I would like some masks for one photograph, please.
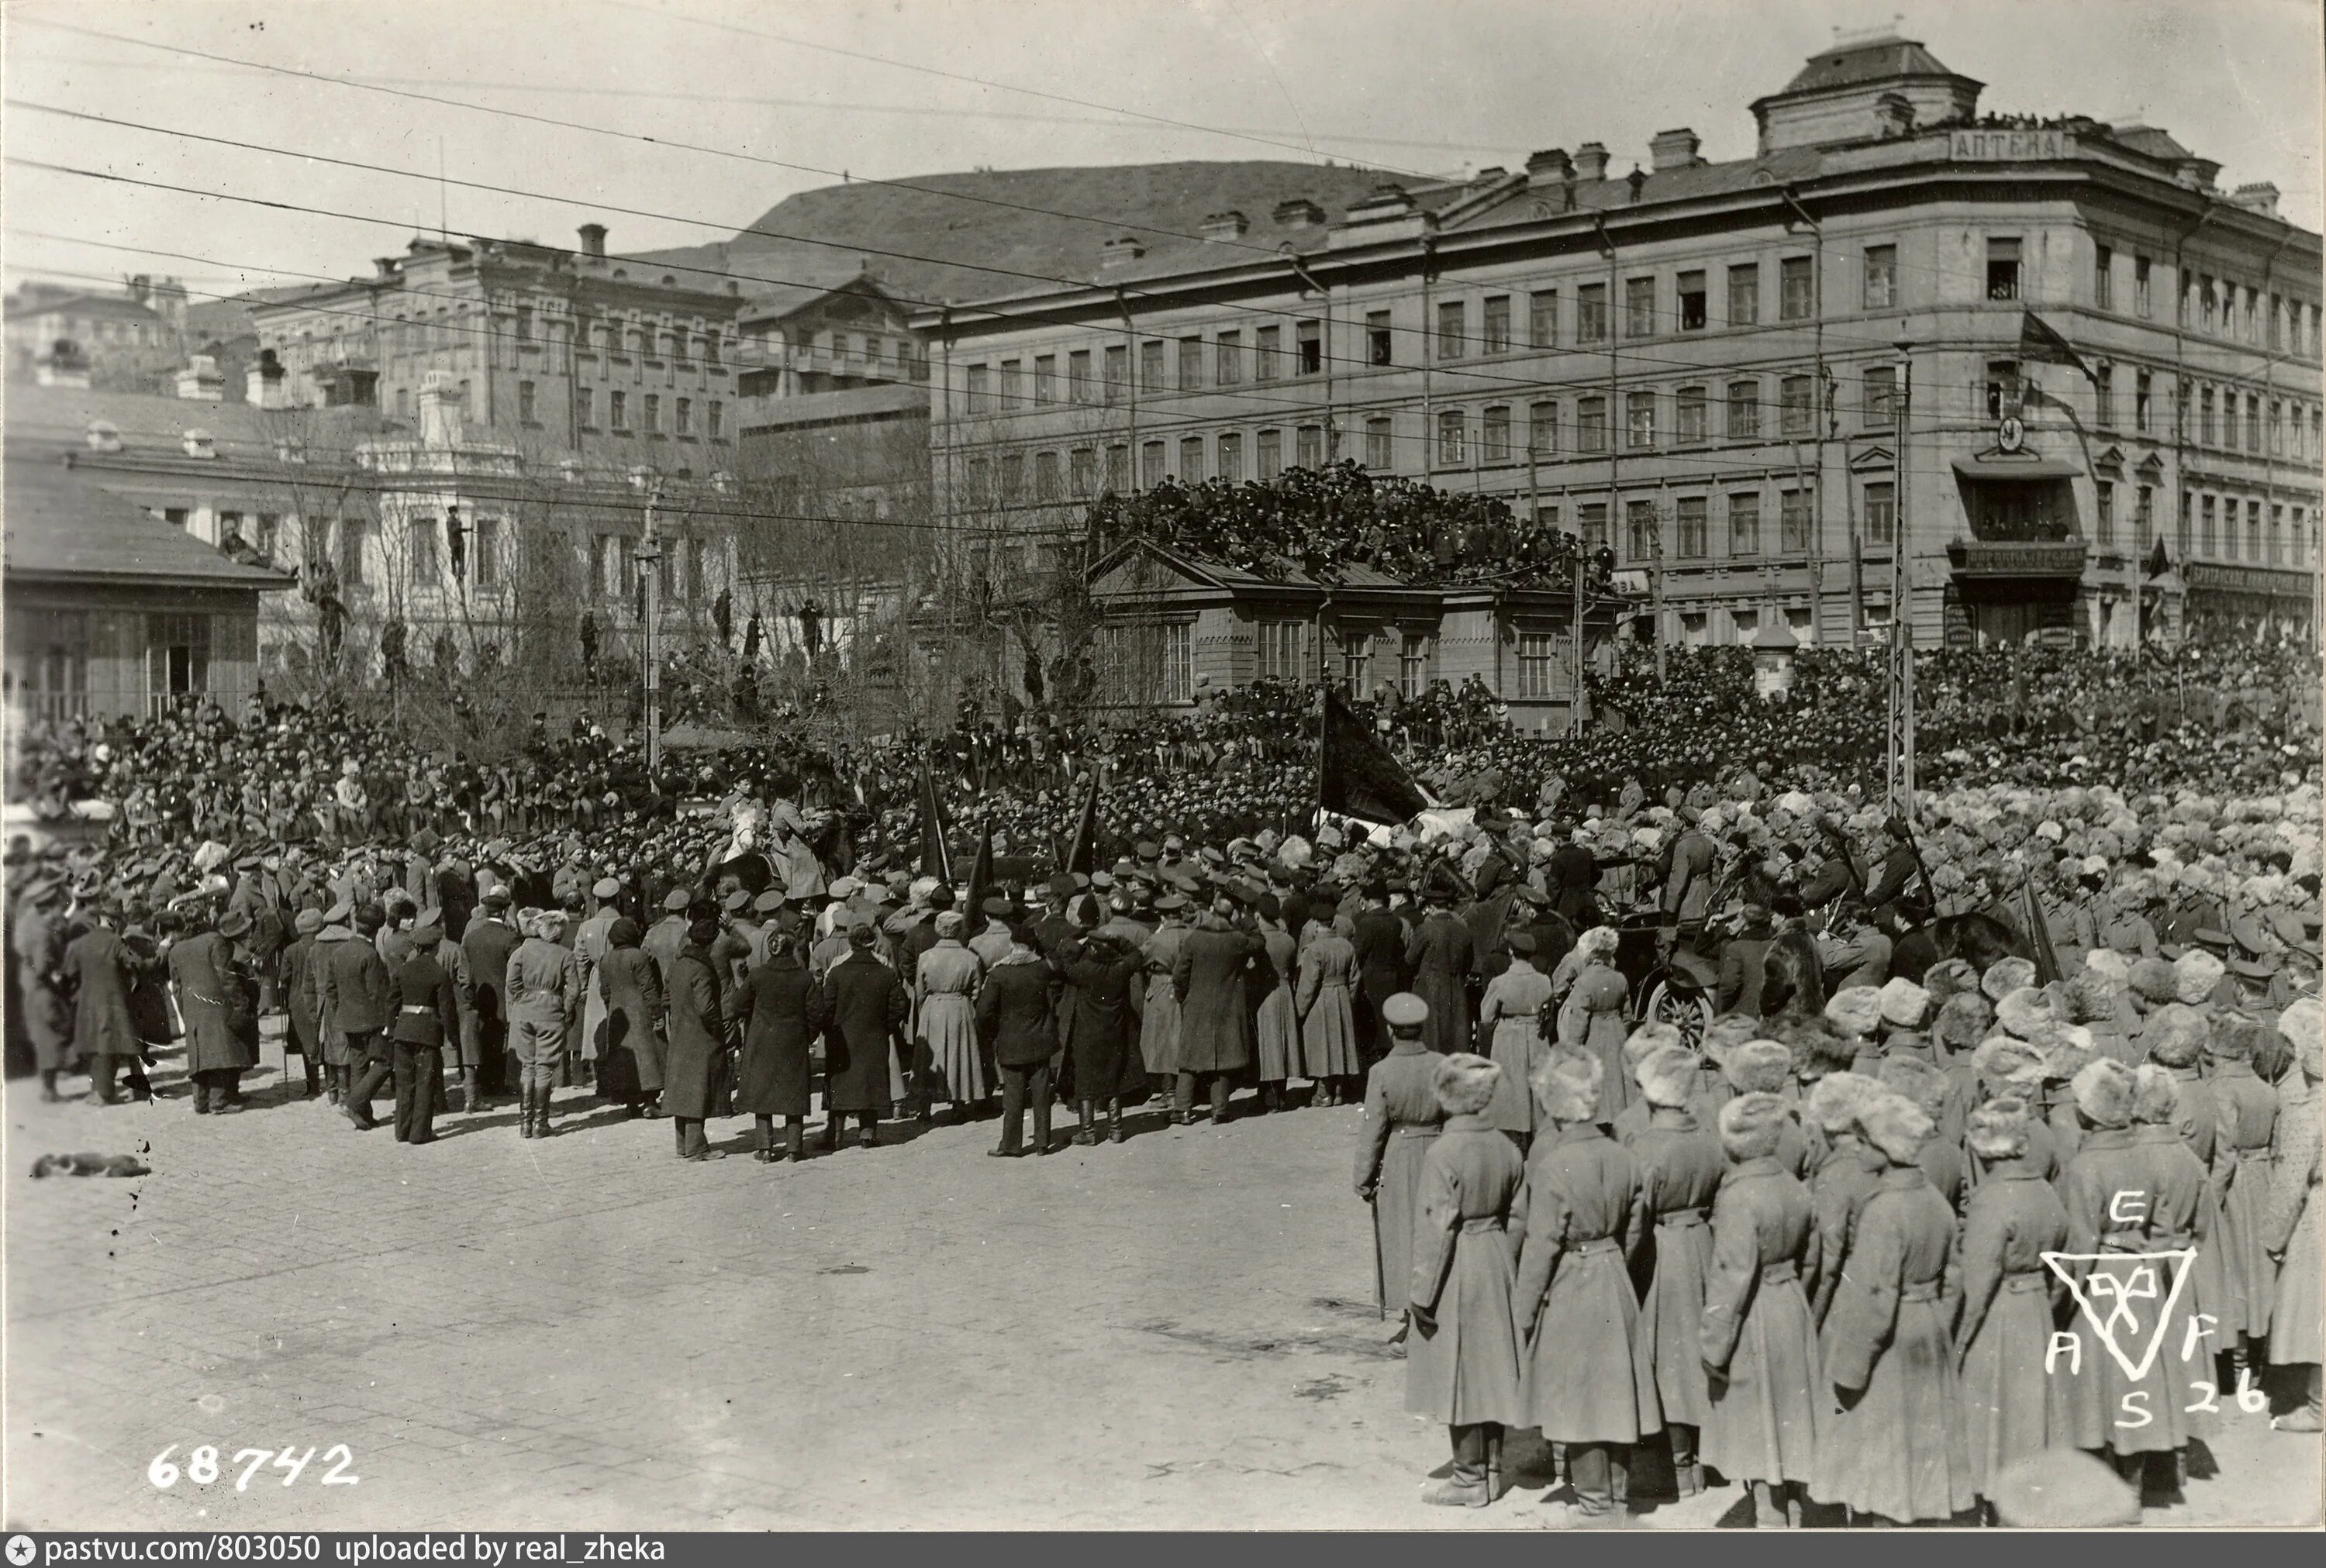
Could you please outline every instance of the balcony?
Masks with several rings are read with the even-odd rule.
[[[1947,552],[1954,576],[1959,579],[2080,579],[2089,547],[2083,540],[1996,542],[1958,540],[1948,545]]]

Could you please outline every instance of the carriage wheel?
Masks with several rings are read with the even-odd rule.
[[[1686,1045],[1692,1051],[1700,1050],[1703,1039],[1715,1014],[1709,1000],[1700,995],[1691,997],[1677,994],[1665,980],[1658,980],[1650,991],[1643,1011],[1643,1021],[1667,1023],[1678,1029]]]

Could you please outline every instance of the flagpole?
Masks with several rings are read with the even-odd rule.
[[[1324,806],[1326,738],[1329,725],[1329,711],[1334,696],[1329,679],[1320,682],[1320,699],[1315,763],[1315,803],[1312,813],[1311,830],[1312,839],[1323,822]]]

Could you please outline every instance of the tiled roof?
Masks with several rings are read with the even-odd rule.
[[[1758,158],[1705,163],[1646,174],[1639,199],[1640,205],[1707,198],[1813,177],[1821,169],[1822,154],[1816,147],[1788,148]],[[1554,181],[1546,189],[1521,185],[1503,198],[1449,227],[1445,232],[1456,234],[1556,217],[1563,209],[1564,186]],[[1627,173],[1611,163],[1606,180],[1577,181],[1573,187],[1577,211],[1618,211],[1633,206]]]
[[[101,294],[85,294],[74,296],[10,303],[6,314],[14,320],[55,313],[99,318],[126,319],[159,325],[161,319],[154,311],[134,300],[123,296]]]
[[[1892,36],[1843,45],[1812,57],[1784,89],[1788,93],[1826,89],[1907,75],[1955,75],[1921,42]]]
[[[295,436],[310,449],[342,449],[382,431],[384,423],[375,410],[353,408],[268,411],[243,403],[191,401],[145,394],[14,384],[7,394],[6,434],[12,446],[23,441],[80,448],[92,422],[104,421],[119,431],[125,453],[181,453],[183,435],[191,429],[209,432],[220,457],[244,456],[272,460],[279,442]]]
[[[289,586],[287,576],[235,562],[204,542],[149,515],[144,509],[104,489],[87,477],[66,468],[59,453],[39,459],[11,455],[5,470],[5,571],[9,577],[88,578],[168,582],[207,587],[270,589]]]

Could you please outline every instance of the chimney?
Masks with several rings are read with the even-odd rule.
[[[432,450],[449,450],[464,444],[463,413],[460,394],[452,379],[446,372],[432,370],[425,374],[419,394],[419,412],[423,446]]]
[[[135,274],[126,279],[126,293],[131,300],[141,305],[147,304],[152,290],[150,274]]]
[[[1562,182],[1572,170],[1572,162],[1564,149],[1554,148],[1536,152],[1530,156],[1525,166],[1530,185],[1543,186]]]
[[[1279,203],[1272,212],[1273,222],[1279,227],[1298,229],[1322,225],[1325,219],[1324,210],[1317,202],[1306,198],[1293,198]]]
[[[378,257],[374,259],[376,273],[374,282],[386,282],[393,281],[396,274],[398,258],[391,257]]]
[[[1144,255],[1144,246],[1135,237],[1124,236],[1104,241],[1101,246],[1100,262],[1103,270],[1117,268],[1140,258]]]
[[[2275,183],[2264,181],[2239,185],[2230,199],[2234,205],[2266,216],[2276,217],[2281,190]]]
[[[1205,242],[1231,242],[1242,239],[1249,230],[1249,221],[1241,210],[1229,210],[1205,215],[1199,227],[1199,232]]]
[[[1507,177],[1507,170],[1499,164],[1480,169],[1471,181],[1472,185],[1483,187],[1493,185]]]
[[[94,420],[87,426],[86,440],[88,450],[100,453],[119,453],[123,449],[123,441],[118,428],[108,421]]]
[[[176,398],[186,401],[224,402],[224,376],[214,356],[205,353],[190,356],[187,365],[175,372],[173,379]]]
[[[216,458],[215,439],[209,431],[197,428],[189,428],[182,433],[181,445],[185,455],[191,458],[208,459]]]
[[[1658,173],[1696,166],[1704,161],[1698,156],[1700,140],[1690,128],[1683,127],[1658,132],[1651,140],[1650,148],[1653,171]]]
[[[286,373],[273,348],[264,348],[247,369],[245,402],[254,407],[264,409],[279,409],[285,406]]]
[[[601,224],[593,222],[579,226],[578,232],[581,242],[582,256],[602,261],[606,255],[607,227]]]
[[[1580,144],[1575,155],[1574,165],[1578,178],[1586,181],[1597,181],[1605,180],[1609,161],[1608,151],[1603,143],[1593,141]]]

